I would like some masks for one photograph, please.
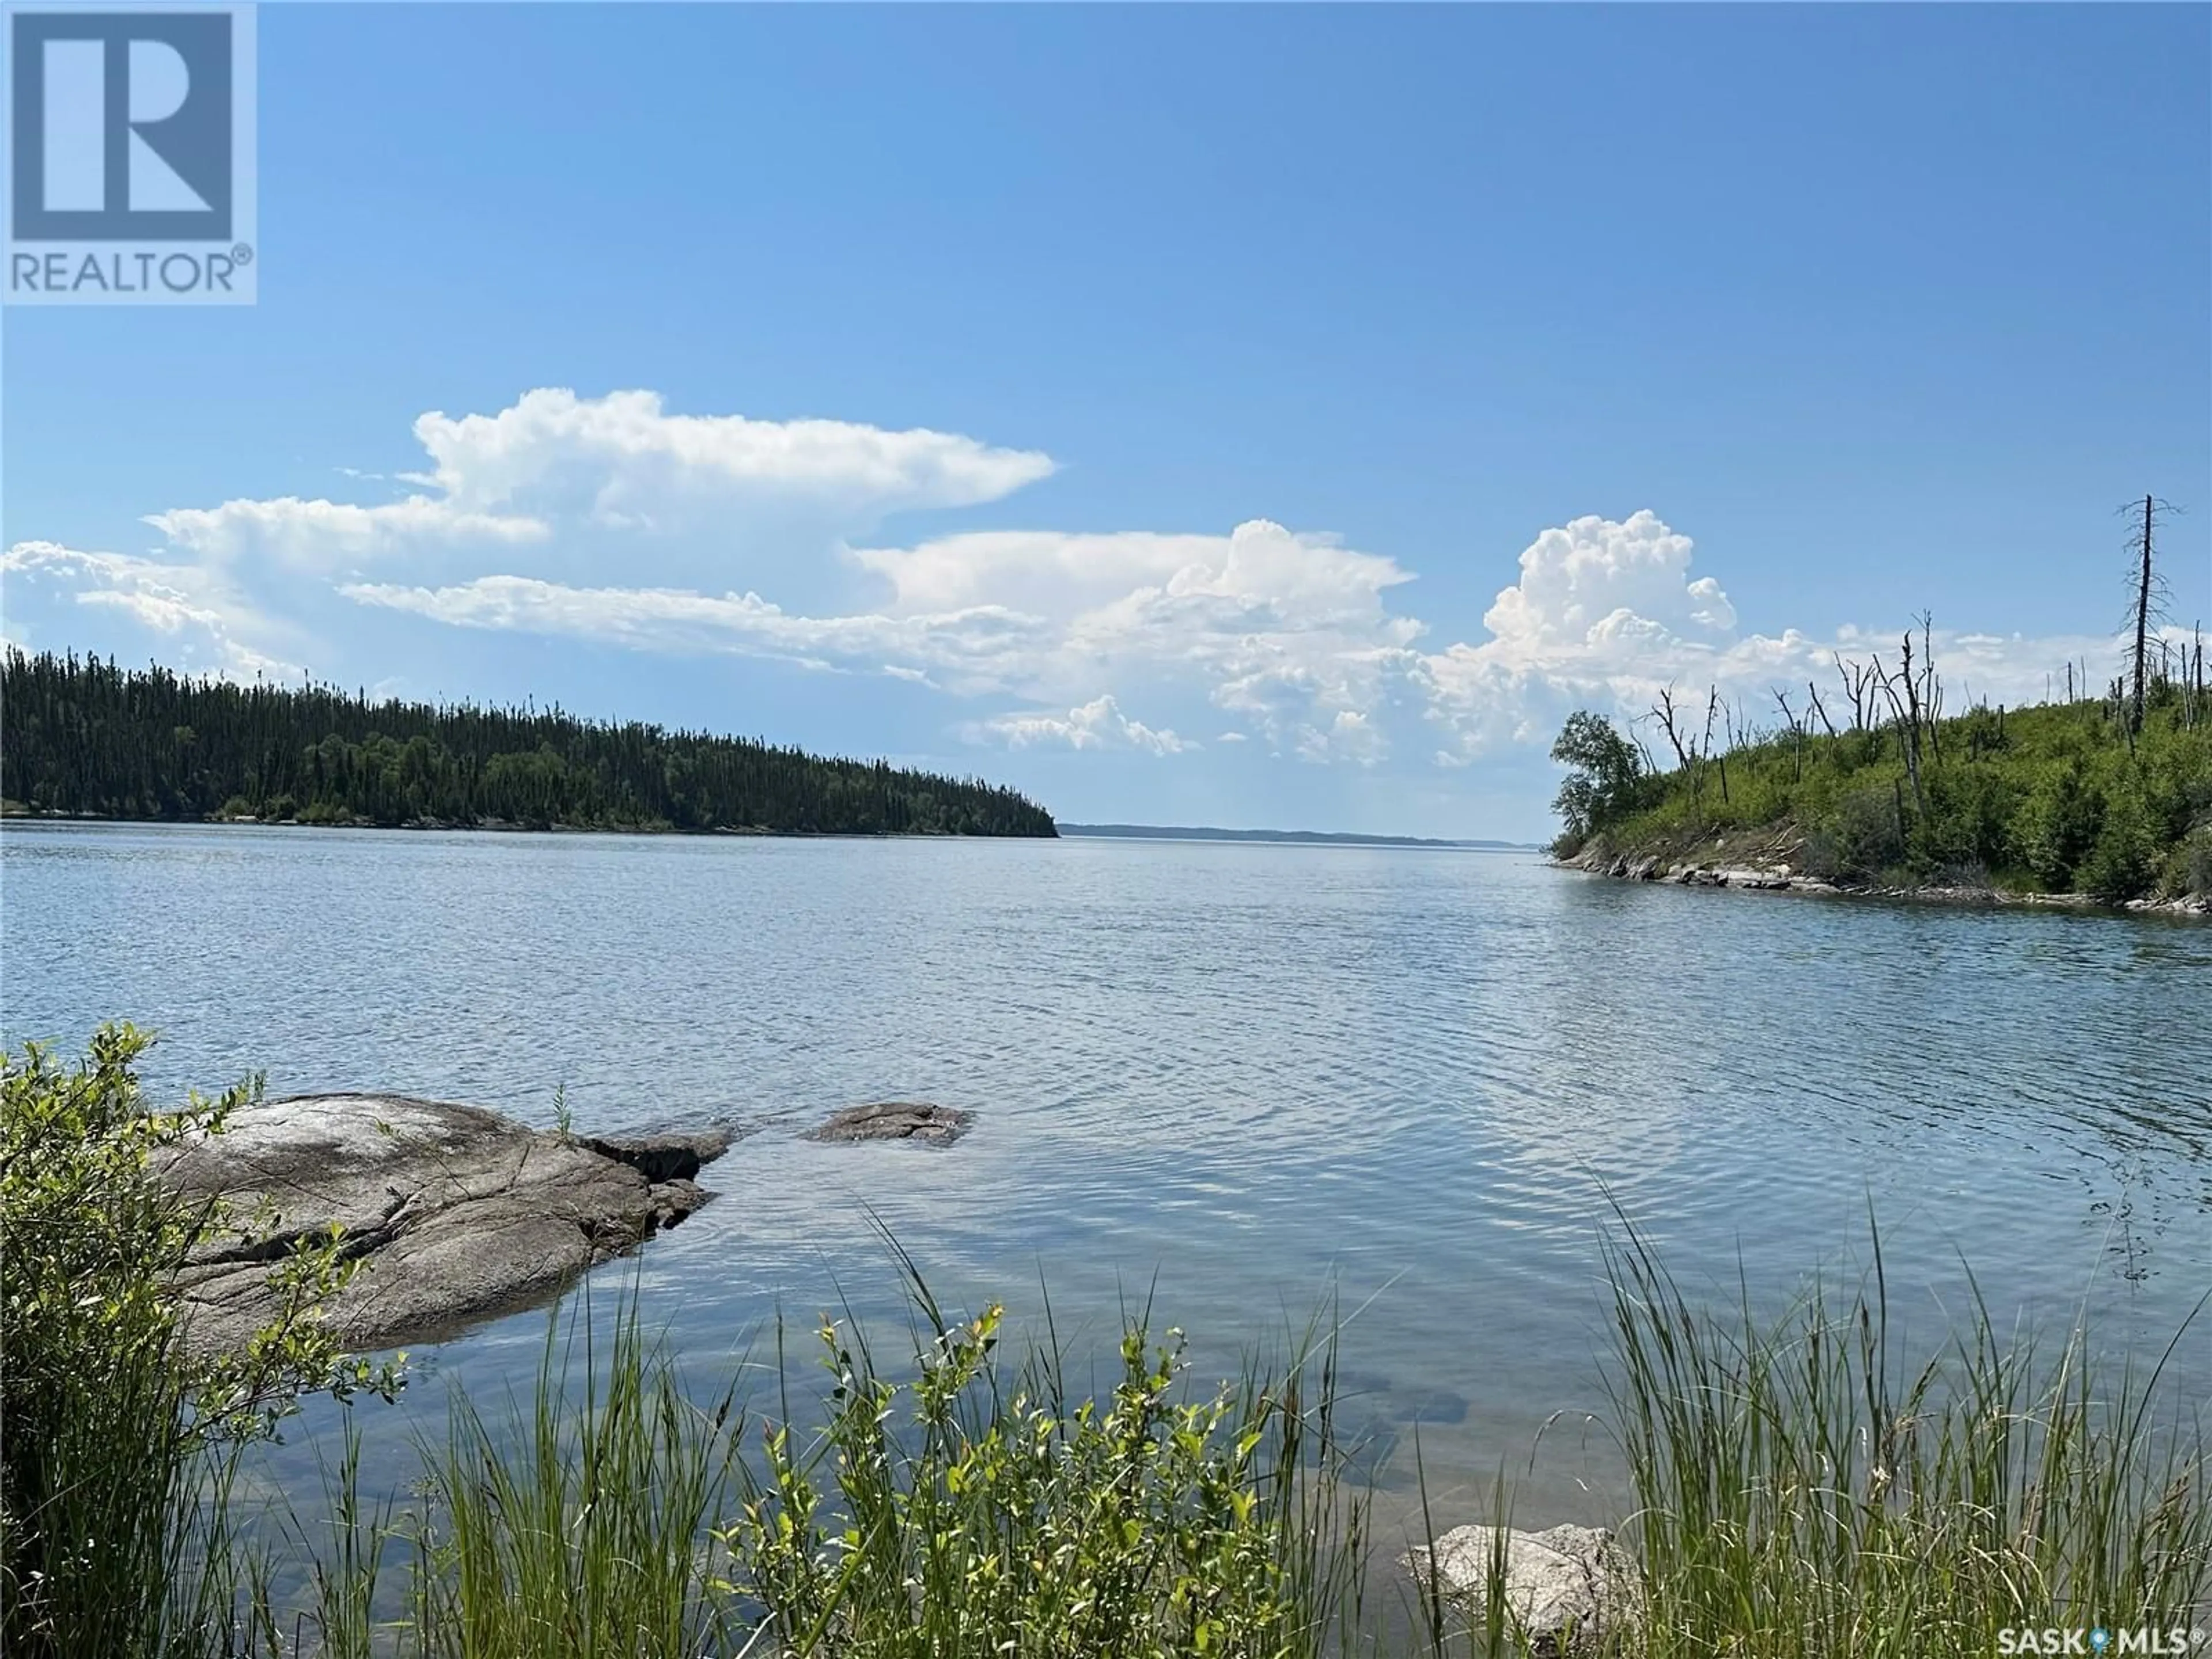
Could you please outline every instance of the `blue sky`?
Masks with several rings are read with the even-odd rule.
[[[265,5],[260,13],[260,304],[249,309],[16,309],[4,318],[4,628],[14,641],[233,673],[307,673],[406,694],[538,701],[952,767],[1019,783],[1064,817],[1531,837],[1548,832],[1548,736],[1576,705],[1632,715],[1664,684],[1718,684],[1752,705],[1933,610],[1941,658],[1967,693],[2019,701],[2071,655],[2109,672],[2123,582],[2116,505],[2148,489],[2186,507],[2166,542],[2180,623],[2212,612],[2212,11],[2203,7],[666,9]]]

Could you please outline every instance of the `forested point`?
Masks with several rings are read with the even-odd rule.
[[[562,711],[378,702],[330,686],[237,683],[9,648],[0,668],[0,793],[9,813],[148,820],[252,819],[338,825],[554,828],[804,834],[1054,836],[1048,811],[1010,788],[872,763],[823,757],[752,739],[584,720]]]
[[[2212,894],[2212,695],[2200,643],[2193,652],[2146,651],[2100,695],[2008,708],[1981,704],[1949,716],[1925,637],[1910,640],[1892,663],[1838,659],[1825,699],[1818,684],[1770,690],[1766,713],[1717,696],[1678,702],[1671,687],[1625,730],[1587,710],[1571,716],[1552,754],[1570,769],[1554,803],[1565,826],[1553,852],[1588,865],[1617,857],[1680,865],[1720,846],[1726,856],[1764,855],[1785,860],[1796,872],[1847,885],[1939,887],[2087,895],[2107,903]]]

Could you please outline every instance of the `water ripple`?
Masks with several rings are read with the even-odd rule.
[[[2212,1270],[2212,931],[2141,920],[1807,901],[1588,881],[1492,854],[1243,845],[799,842],[10,825],[1,842],[8,1035],[76,1042],[111,1015],[161,1028],[155,1083],[207,1086],[266,1066],[272,1089],[386,1088],[481,1102],[546,1122],[559,1084],[584,1129],[727,1115],[767,1124],[720,1171],[728,1194],[630,1268],[687,1350],[720,1356],[778,1307],[805,1316],[845,1292],[881,1307],[887,1285],[872,1210],[959,1297],[1030,1298],[1042,1271],[1060,1324],[1102,1333],[1157,1279],[1163,1310],[1206,1335],[1208,1364],[1334,1293],[1363,1310],[1355,1337],[1388,1434],[1420,1416],[1425,1459],[1444,1486],[1522,1459],[1547,1413],[1593,1401],[1595,1241],[1608,1194],[1665,1243],[1686,1276],[1784,1293],[1815,1263],[1843,1261],[1869,1206],[1882,1217],[1892,1278],[1926,1316],[1960,1289],[1962,1254],[2001,1306],[2051,1310],[2089,1296],[2128,1333],[2170,1329]],[[977,1108],[980,1127],[957,1151],[812,1146],[793,1131],[836,1105],[901,1095]],[[465,1337],[434,1361],[456,1375],[502,1376],[536,1360],[536,1316]],[[1539,1469],[1538,1496],[1563,1517],[1590,1508],[1582,1452]]]

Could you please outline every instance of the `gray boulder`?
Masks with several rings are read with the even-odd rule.
[[[1503,1536],[1503,1606],[1514,1631],[1536,1659],[1574,1659],[1599,1652],[1608,1632],[1632,1617],[1640,1598],[1640,1582],[1634,1564],[1608,1530],[1563,1524],[1539,1533],[1467,1524],[1446,1533],[1431,1547],[1416,1547],[1405,1559],[1419,1584],[1436,1590],[1474,1621],[1486,1616],[1491,1571]]]
[[[390,1095],[351,1093],[291,1097],[252,1104],[233,1114],[222,1134],[200,1137],[168,1158],[163,1176],[187,1195],[226,1200],[243,1231],[204,1241],[179,1279],[189,1341],[204,1351],[235,1346],[276,1311],[266,1279],[271,1264],[303,1236],[337,1226],[349,1255],[367,1258],[327,1315],[349,1346],[368,1348],[441,1338],[468,1321],[541,1301],[590,1266],[692,1214],[708,1197],[690,1177],[729,1144],[723,1134],[585,1141],[541,1132],[481,1108]]]
[[[942,1145],[957,1139],[972,1123],[973,1113],[957,1109],[916,1103],[885,1102],[841,1109],[808,1134],[808,1139],[833,1142],[878,1140],[914,1140]]]

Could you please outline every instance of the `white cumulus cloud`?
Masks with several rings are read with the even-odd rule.
[[[290,496],[171,509],[146,519],[174,545],[218,559],[259,554],[310,570],[335,571],[402,555],[423,556],[543,547],[556,556],[579,538],[630,534],[634,556],[681,561],[728,555],[732,542],[774,541],[796,532],[819,540],[866,532],[893,511],[963,507],[995,500],[1053,471],[1048,455],[992,447],[960,434],[816,419],[783,421],[670,413],[658,392],[626,390],[592,398],[564,388],[538,388],[493,414],[423,413],[412,426],[428,466],[400,476],[418,490],[403,500],[367,505]],[[711,532],[708,547],[682,545],[681,540]]]
[[[981,724],[988,733],[1015,747],[1057,743],[1075,749],[1134,749],[1160,755],[1181,753],[1199,746],[1169,730],[1152,728],[1124,714],[1112,694],[1103,694],[1091,702],[1068,710],[1066,714],[1018,713],[994,716]]]
[[[49,541],[27,539],[0,552],[0,594],[17,611],[25,598],[42,588],[58,589],[73,604],[120,612],[160,638],[185,667],[246,679],[258,674],[295,678],[304,671],[297,665],[256,647],[250,637],[283,633],[283,629],[208,572],[191,563],[164,562],[136,556],[79,550]],[[28,637],[10,633],[14,643],[29,644]]]

